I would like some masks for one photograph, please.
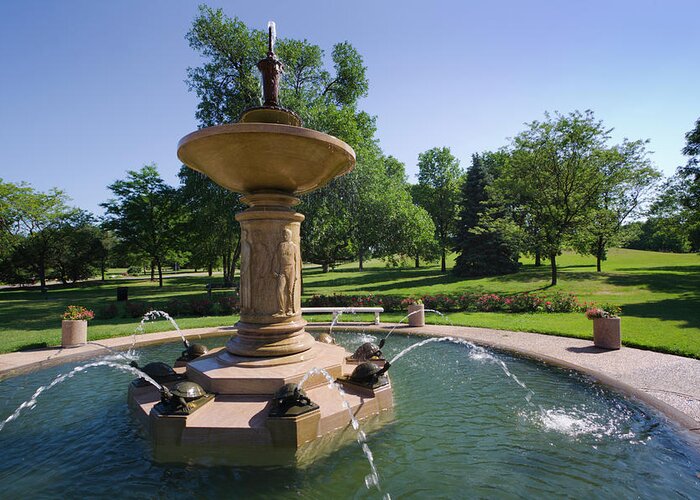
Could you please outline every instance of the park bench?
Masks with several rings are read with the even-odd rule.
[[[207,296],[210,301],[212,297],[212,290],[218,290],[222,289],[227,290],[236,291],[236,287],[234,286],[229,287],[221,284],[208,283],[205,287],[207,292]]]
[[[335,322],[338,316],[342,313],[374,313],[374,324],[379,324],[380,320],[380,313],[384,311],[383,307],[302,307],[301,310],[302,314],[325,313],[331,313],[333,317],[332,321]]]

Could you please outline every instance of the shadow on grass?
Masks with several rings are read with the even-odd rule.
[[[632,316],[642,318],[651,318],[660,319],[664,321],[674,321],[679,323],[673,327],[686,328],[700,328],[700,296],[684,296],[653,302],[627,304],[623,306],[623,316]]]
[[[605,279],[611,284],[622,287],[640,287],[649,289],[650,291],[683,294],[687,294],[693,297],[700,298],[700,271],[694,272],[653,272],[634,274],[614,274],[606,275]],[[651,268],[661,270],[668,268]],[[697,266],[687,266],[692,268]],[[679,268],[669,268],[674,270]]]

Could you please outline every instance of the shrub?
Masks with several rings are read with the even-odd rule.
[[[130,266],[127,270],[127,274],[133,276],[141,274],[143,271],[143,269],[141,267],[137,266]]]
[[[110,303],[100,308],[97,315],[98,319],[112,319],[117,317],[119,313],[119,310],[116,304]]]
[[[212,314],[214,304],[211,300],[204,298],[206,299],[193,299],[190,303],[191,308],[194,315],[201,316],[207,316]]]
[[[127,315],[133,318],[139,318],[144,316],[148,311],[152,310],[151,306],[148,303],[140,301],[128,301],[125,307]]]
[[[222,296],[217,299],[217,303],[218,309],[220,314],[225,315],[230,315],[236,313],[240,311],[240,305],[237,296]]]
[[[192,314],[192,310],[191,301],[176,298],[172,298],[174,299],[169,300],[165,306],[165,309],[171,316],[176,317],[190,315]]]

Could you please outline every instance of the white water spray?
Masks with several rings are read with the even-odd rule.
[[[312,375],[321,375],[327,380],[329,390],[335,388],[338,392],[341,398],[343,408],[347,410],[353,428],[357,433],[357,441],[360,445],[365,456],[369,464],[371,472],[365,478],[365,484],[368,490],[374,486],[381,492],[378,472],[374,462],[374,457],[367,443],[367,436],[360,428],[359,422],[353,413],[350,403],[346,400],[346,394],[344,390],[326,370],[321,368],[313,368],[304,375],[298,385],[300,390]],[[385,500],[390,500],[390,496],[388,493],[384,495]]]
[[[132,373],[146,380],[160,390],[163,387],[141,370],[128,365],[119,364],[103,360],[82,365],[75,368],[69,372],[57,376],[51,383],[39,387],[34,393],[30,399],[22,403],[10,416],[0,423],[0,431],[2,431],[6,424],[18,418],[24,409],[33,409],[37,403],[39,396],[44,392],[82,372],[90,368],[100,366],[108,366],[123,371]]]

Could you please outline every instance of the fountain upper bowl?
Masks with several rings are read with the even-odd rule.
[[[272,190],[295,194],[303,194],[322,187],[334,178],[350,172],[355,164],[355,153],[348,144],[330,135],[307,128],[273,123],[238,123],[208,127],[186,135],[178,143],[178,158],[187,166],[206,175],[222,187],[244,194]]]

